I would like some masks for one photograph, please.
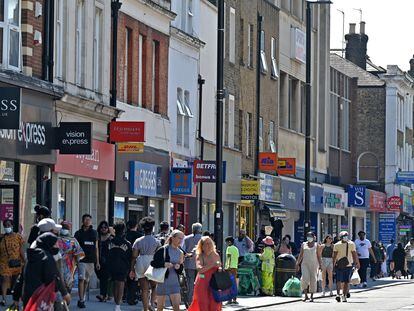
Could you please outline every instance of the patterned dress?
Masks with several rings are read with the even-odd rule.
[[[0,236],[0,275],[9,277],[19,275],[21,272],[22,267],[10,268],[8,264],[9,260],[19,260],[23,261],[25,259],[21,257],[20,250],[24,243],[24,241],[21,235],[17,233],[10,233],[12,234],[7,234]]]
[[[274,276],[275,258],[275,254],[273,248],[266,246],[262,254],[260,254],[260,259],[262,262],[262,292],[267,295],[273,295],[274,293]]]
[[[77,264],[85,255],[85,254],[81,247],[79,243],[75,238],[71,237],[59,237],[58,244],[60,251],[61,258],[59,262],[59,269],[63,275],[64,281],[66,286],[69,291],[72,289],[74,280],[74,275],[76,268]]]

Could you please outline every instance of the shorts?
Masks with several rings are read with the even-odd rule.
[[[322,268],[328,270],[333,270],[333,259],[331,258],[325,257],[320,258],[322,259]]]
[[[343,269],[336,268],[336,278],[337,282],[348,283],[349,283],[350,279],[352,275],[352,267],[347,267]]]
[[[236,278],[237,278],[237,271],[239,271],[235,268],[230,268],[225,270],[228,272]]]
[[[125,273],[121,272],[117,271],[119,272],[115,272],[111,273],[111,280],[113,281],[126,282],[128,276],[128,272]]]
[[[79,280],[84,280],[89,281],[90,278],[94,272],[94,263],[86,263],[80,262],[78,265],[78,276]]]

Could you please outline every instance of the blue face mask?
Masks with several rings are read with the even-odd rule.
[[[309,242],[313,242],[314,240],[314,238],[312,237],[307,237],[307,241]]]
[[[348,236],[344,236],[342,237],[342,241],[343,241],[347,242],[348,240]]]
[[[6,227],[8,228],[4,228],[4,232],[7,234],[13,233],[12,232],[12,228],[10,227]]]

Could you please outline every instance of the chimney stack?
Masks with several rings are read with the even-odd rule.
[[[413,54],[413,58],[411,58],[409,62],[410,64],[410,70],[408,72],[409,75],[414,78],[414,56]]]
[[[368,37],[365,33],[365,22],[360,22],[360,33],[356,33],[355,30],[356,24],[351,22],[349,29],[349,33],[345,35],[346,44],[345,55],[346,59],[352,62],[363,69],[366,70],[367,51],[367,47]]]

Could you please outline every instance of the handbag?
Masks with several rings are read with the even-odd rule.
[[[163,283],[165,279],[165,275],[167,271],[167,269],[166,267],[160,268],[154,268],[151,264],[146,271],[145,270],[144,276],[148,279],[155,282],[159,283]],[[167,249],[168,248],[164,247],[164,260],[166,257],[166,253]]]
[[[8,259],[8,264],[9,268],[17,268],[21,267],[21,263],[20,259],[10,259],[9,261]],[[8,252],[7,243],[5,239],[4,238],[5,249],[7,257],[10,257]]]
[[[229,277],[231,282],[231,286],[228,288],[224,290],[216,290],[212,288],[211,290],[212,290],[213,297],[216,302],[220,302],[229,301],[237,297],[238,292],[237,288],[237,284],[234,275],[230,275]]]
[[[343,257],[336,262],[336,267],[339,269],[344,269],[348,267],[349,263],[348,256],[348,252],[349,244],[347,241],[346,251],[346,255],[347,256]]]
[[[216,271],[212,276],[210,282],[210,287],[214,290],[226,290],[232,287],[232,280],[229,272],[225,271],[221,270],[223,271]]]

